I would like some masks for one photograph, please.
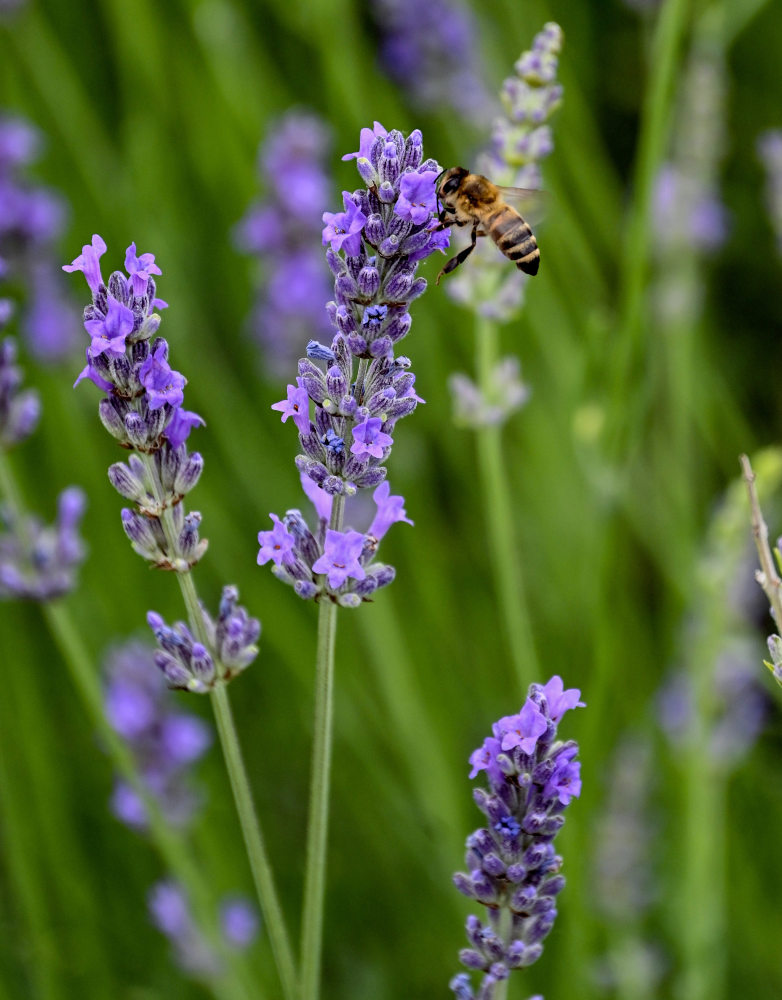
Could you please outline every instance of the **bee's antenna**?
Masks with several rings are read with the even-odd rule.
[[[442,210],[440,205],[439,194],[439,185],[438,183],[440,179],[449,168],[444,168],[437,176],[435,179],[434,184],[436,196],[436,202],[438,210],[438,216]]]

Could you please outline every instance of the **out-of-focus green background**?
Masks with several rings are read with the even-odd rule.
[[[782,806],[779,694],[761,663],[766,626],[758,600],[742,635],[770,702],[765,731],[733,768],[709,750],[713,673],[736,628],[729,622],[736,602],[753,605],[749,531],[715,528],[723,492],[738,473],[737,454],[780,439],[781,265],[763,193],[764,177],[754,146],[761,130],[782,124],[782,6],[760,0],[692,4],[675,0],[639,12],[615,2],[473,2],[478,54],[492,92],[546,20],[558,20],[566,35],[559,71],[566,98],[554,121],[556,148],[544,167],[552,204],[540,236],[544,266],[528,287],[522,318],[503,330],[503,348],[520,356],[532,399],[502,433],[516,527],[508,542],[524,573],[541,681],[558,672],[589,704],[563,723],[564,735],[581,740],[584,787],[559,842],[568,882],[544,957],[510,988],[514,998],[543,992],[548,1000],[615,996],[775,1000],[782,994],[779,954]],[[370,123],[423,132],[426,151],[445,165],[470,162],[489,134],[445,106],[422,111],[378,68],[378,33],[367,5],[353,0],[173,0],[31,1],[0,23],[0,109],[21,113],[42,130],[48,145],[33,174],[65,195],[72,210],[61,260],[69,262],[96,231],[108,242],[107,269],[120,266],[129,241],[157,255],[172,364],[188,376],[187,404],[207,419],[196,440],[207,468],[188,506],[200,510],[210,551],[195,573],[200,592],[213,605],[226,581],[237,583],[245,605],[264,622],[261,657],[229,690],[290,927],[297,927],[303,873],[316,612],[255,563],[257,530],[268,527],[268,513],[302,505],[292,432],[268,407],[284,395],[284,382],[269,377],[243,327],[252,299],[253,267],[231,246],[230,231],[259,190],[255,153],[270,121],[292,106],[313,108],[334,128],[332,210],[357,182],[354,165],[340,160]],[[468,832],[479,824],[464,763],[497,717],[517,710],[523,698],[499,611],[472,431],[454,428],[446,382],[452,370],[473,370],[473,319],[431,283],[405,345],[427,404],[399,426],[389,476],[416,525],[393,529],[382,550],[399,575],[372,605],[340,613],[324,998],[446,997],[469,906],[450,885]],[[178,971],[146,912],[146,891],[165,872],[151,844],[121,826],[107,811],[113,772],[35,605],[0,605],[0,741],[4,781],[0,819],[0,998],[152,1000],[210,995]],[[184,615],[173,579],[150,571],[129,549],[105,469],[120,456],[96,418],[97,391],[71,385],[82,360],[50,368],[22,359],[45,404],[40,429],[12,458],[31,507],[51,518],[56,490],[75,482],[89,493],[88,560],[67,606],[83,632],[97,671],[110,643],[144,630],[144,612],[154,607],[170,620]],[[726,138],[717,174],[730,219],[729,239],[708,261],[680,246],[661,258],[641,240],[650,267],[638,271],[627,236],[638,216],[636,154],[655,112],[663,157],[672,153],[687,61],[697,43],[722,63]],[[215,747],[199,769],[209,797],[193,835],[202,870],[216,892],[252,889],[222,763]],[[617,760],[628,759],[627,739],[648,749],[648,764],[629,777],[645,810],[612,840],[614,857],[637,846],[639,857],[620,878],[645,877],[644,905],[618,919],[603,898],[615,891],[598,863]],[[674,667],[690,672],[700,693],[694,723],[682,746],[671,748],[656,724],[655,698]],[[682,272],[702,299],[686,324],[660,320],[655,297]],[[264,935],[247,958],[262,997],[278,996]],[[628,282],[641,273],[637,322],[628,322]],[[87,297],[79,275],[69,285],[79,309]],[[182,695],[187,708],[208,717],[208,703]],[[626,966],[649,971],[633,993]],[[441,262],[423,265],[431,280]]]

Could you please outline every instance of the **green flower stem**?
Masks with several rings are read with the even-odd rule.
[[[635,175],[635,191],[628,228],[625,249],[620,259],[622,268],[619,333],[616,340],[617,361],[614,372],[613,390],[615,431],[628,424],[622,415],[626,405],[627,381],[641,335],[651,242],[652,207],[655,179],[665,155],[671,117],[670,112],[678,70],[677,58],[687,24],[689,0],[665,0],[660,10],[653,40],[649,64],[649,79],[643,103]]]
[[[322,599],[319,606],[313,750],[302,923],[301,954],[301,1000],[318,1000],[319,993],[325,887],[333,713],[333,698],[337,605],[329,599]],[[344,496],[334,496],[329,527],[338,531],[342,529],[344,509]]]
[[[247,854],[259,901],[266,923],[281,983],[286,1000],[296,1000],[296,974],[293,956],[260,825],[255,808],[225,685],[219,682],[211,693],[211,702],[217,725],[222,750],[241,827]],[[191,628],[198,641],[209,649],[209,642],[192,573],[176,573]],[[176,551],[176,540],[171,508],[166,508],[159,519],[170,551]],[[159,504],[163,494],[153,460],[147,455],[143,455],[144,461]],[[218,673],[222,674],[222,664],[216,663]]]
[[[225,684],[218,684],[210,694],[222,750],[230,782],[256,890],[265,921],[286,1000],[296,1000],[296,973],[293,955],[262,832],[255,808]],[[208,647],[208,642],[192,573],[177,574],[191,627],[197,639]]]
[[[515,538],[514,519],[507,478],[504,469],[500,424],[478,427],[477,439],[480,480],[483,493],[492,565],[495,575],[495,585],[516,674],[522,693],[526,691],[530,683],[538,674],[538,660],[531,626],[521,563]],[[499,341],[497,324],[486,318],[476,314],[476,369],[479,387],[485,399],[490,402],[494,390],[492,384],[494,370],[499,358]]]
[[[261,830],[255,809],[230,706],[226,685],[220,684],[210,693],[220,740],[258,896],[260,902],[286,1000],[295,1000],[297,995],[294,959]]]

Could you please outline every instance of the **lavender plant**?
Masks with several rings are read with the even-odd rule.
[[[330,196],[331,182],[323,164],[331,143],[328,128],[315,113],[301,111],[288,112],[272,126],[259,152],[258,172],[267,189],[266,197],[253,205],[234,231],[234,240],[239,249],[256,257],[259,265],[259,280],[249,326],[262,349],[266,368],[274,374],[281,375],[293,364],[307,339],[324,336],[331,326],[323,307],[329,293],[329,276],[317,244],[321,229],[321,213]]]
[[[203,936],[193,918],[189,901],[183,888],[175,881],[165,880],[155,884],[148,894],[148,907],[153,923],[170,941],[177,965],[184,971],[195,978],[209,982],[220,974],[221,965],[219,956]],[[226,946],[243,951],[252,944],[258,934],[259,922],[254,908],[244,899],[237,897],[227,897],[221,902],[219,917],[220,927]]]
[[[319,992],[333,705],[333,685],[337,606],[356,607],[394,579],[394,568],[375,561],[379,542],[393,523],[406,519],[403,497],[391,495],[386,466],[397,422],[414,411],[420,401],[408,358],[394,352],[411,327],[410,303],[425,291],[427,281],[416,274],[419,262],[448,243],[448,234],[437,230],[435,180],[441,169],[434,160],[424,158],[421,132],[417,130],[406,137],[377,123],[361,130],[359,150],[342,158],[354,159],[365,188],[343,192],[344,211],[323,214],[325,255],[335,278],[334,297],[326,309],[336,332],[330,346],[312,341],[299,365],[296,384],[288,384],[286,399],[274,405],[284,423],[291,418],[298,432],[301,451],[296,460],[305,493],[313,502],[318,520],[313,531],[298,510],[289,510],[282,519],[272,513],[273,530],[259,532],[259,564],[272,562],[274,575],[293,586],[300,597],[320,603],[313,757],[301,952],[301,995],[316,1000]],[[376,511],[367,531],[346,527],[346,517],[353,517],[350,499],[371,488]]]
[[[152,253],[137,254],[135,242],[128,247],[125,257],[126,274],[116,270],[105,283],[99,263],[107,245],[98,234],[64,270],[83,272],[93,297],[84,312],[84,326],[91,339],[86,351],[87,363],[75,383],[88,379],[106,394],[98,406],[102,424],[122,447],[133,452],[127,461],[112,464],[108,477],[119,493],[135,505],[122,511],[122,526],[134,550],[154,567],[176,572],[189,620],[169,626],[157,612],[150,611],[147,619],[158,643],[155,660],[170,686],[198,693],[209,693],[258,894],[264,912],[284,992],[289,1000],[295,995],[295,971],[285,926],[242,758],[225,685],[256,658],[260,623],[239,606],[236,587],[225,587],[216,619],[200,603],[190,571],[203,555],[208,544],[198,536],[201,516],[198,512],[185,513],[183,499],[197,484],[204,464],[199,453],[189,453],[185,443],[192,429],[204,423],[197,413],[183,409],[185,376],[169,367],[167,342],[156,335],[161,319],[157,311],[168,305],[157,297],[154,277],[162,273]]]
[[[479,125],[495,110],[485,82],[485,74],[479,56],[480,46],[475,43],[478,27],[468,8],[457,0],[432,0],[424,6],[412,0],[374,0],[370,6],[379,31],[379,52],[381,65],[390,78],[405,92],[416,106],[423,110],[451,108],[459,117]]]
[[[16,363],[16,343],[9,337],[0,346],[0,514],[4,527],[0,534],[0,597],[35,600],[70,672],[76,691],[121,775],[115,790],[115,810],[126,820],[146,828],[168,866],[195,899],[201,919],[209,894],[199,868],[193,865],[181,839],[171,823],[175,797],[180,808],[187,802],[173,776],[182,777],[170,758],[160,770],[160,754],[153,768],[150,752],[154,740],[150,731],[142,753],[140,743],[133,754],[118,730],[132,724],[127,701],[123,709],[114,703],[116,728],[109,722],[93,661],[61,598],[75,586],[77,569],[86,551],[77,530],[86,501],[81,490],[72,486],[60,493],[58,523],[47,527],[27,511],[5,452],[24,441],[33,431],[40,415],[40,401],[36,391],[22,389],[22,371]],[[237,1000],[248,996],[231,968],[213,989],[220,1000]],[[0,297],[0,328],[4,327],[14,312],[12,300]],[[168,747],[179,762],[187,751],[182,737]],[[149,683],[163,684],[162,675],[154,672]],[[215,936],[203,920],[205,940]],[[189,725],[191,754],[195,733]],[[159,748],[162,755],[164,738],[161,731]],[[0,259],[0,279],[6,270]],[[172,738],[176,729],[167,731]]]
[[[133,641],[111,650],[106,662],[105,710],[112,727],[131,749],[146,786],[169,825],[186,828],[191,822],[202,797],[194,790],[190,772],[209,747],[213,738],[209,728],[198,716],[176,710],[172,695],[160,670],[156,669],[153,651],[144,643]],[[134,829],[143,830],[149,825],[146,806],[129,783],[120,777],[115,782],[111,805],[114,813],[123,822]]]
[[[41,361],[57,361],[72,351],[77,343],[77,318],[63,291],[55,264],[56,256],[54,245],[62,231],[66,216],[66,207],[60,195],[28,179],[24,172],[41,155],[42,139],[38,130],[21,118],[0,113],[0,255],[6,258],[9,279],[19,282],[26,292],[26,306],[22,314],[20,328],[32,353]]]
[[[470,757],[470,779],[485,770],[490,790],[475,789],[474,800],[489,822],[467,838],[466,871],[455,874],[454,883],[458,890],[487,908],[488,921],[470,915],[465,926],[470,947],[460,953],[460,961],[469,969],[484,973],[477,995],[473,990],[469,973],[460,973],[451,980],[450,987],[459,1000],[503,1000],[511,971],[531,965],[542,955],[544,940],[551,930],[557,914],[556,899],[566,883],[560,872],[563,859],[555,853],[554,840],[564,822],[564,810],[581,791],[580,767],[576,741],[557,741],[558,725],[566,711],[582,706],[579,689],[564,689],[561,678],[554,676],[545,685],[531,684],[527,698],[519,713],[501,718],[492,728],[493,733]]]
[[[83,491],[74,486],[63,489],[57,500],[58,515],[54,525],[46,525],[36,516],[26,511],[5,454],[32,434],[40,418],[40,398],[35,390],[22,388],[23,373],[17,362],[17,345],[10,336],[0,341],[0,494],[4,502],[0,505],[0,598],[19,598],[45,602],[61,596],[73,589],[77,571],[85,556],[85,548],[78,532],[86,501]],[[0,332],[14,313],[12,299],[0,298]],[[0,258],[0,278],[6,266]]]

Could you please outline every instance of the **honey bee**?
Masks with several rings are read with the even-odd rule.
[[[540,255],[535,237],[529,225],[522,216],[508,201],[528,196],[531,192],[520,189],[499,187],[482,175],[471,173],[460,166],[444,170],[436,182],[438,203],[442,206],[439,214],[440,230],[453,225],[460,226],[471,225],[471,244],[447,262],[437,277],[438,284],[442,276],[449,273],[462,264],[475,248],[477,237],[489,235],[503,254],[527,274],[534,275],[538,272]]]

